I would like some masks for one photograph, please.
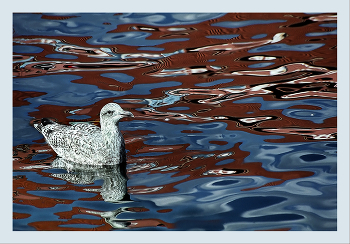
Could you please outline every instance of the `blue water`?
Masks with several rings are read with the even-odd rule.
[[[336,70],[336,51],[330,48],[336,44],[336,29],[322,32],[319,27],[337,28],[335,21],[326,21],[295,28],[289,26],[300,21],[302,17],[281,19],[282,15],[261,19],[253,14],[246,14],[250,19],[231,21],[228,13],[126,13],[115,15],[111,13],[47,13],[43,19],[43,14],[17,13],[13,15],[14,38],[34,39],[38,36],[51,40],[60,40],[59,44],[31,43],[13,43],[13,55],[21,55],[31,61],[16,61],[24,74],[13,77],[13,91],[24,93],[20,105],[13,107],[13,147],[17,154],[13,173],[15,190],[13,213],[31,215],[12,220],[14,231],[63,230],[144,230],[195,231],[204,230],[227,231],[283,230],[300,231],[337,231],[337,140],[335,136],[324,139],[313,139],[302,134],[266,133],[258,129],[336,129],[337,99],[328,94],[336,94],[335,81],[327,75],[329,70]],[[49,168],[55,155],[45,143],[41,134],[30,125],[31,120],[43,117],[60,118],[62,123],[82,122],[97,122],[99,109],[107,102],[116,102],[134,114],[136,118],[121,121],[119,125],[126,139],[129,201],[114,202],[106,200],[117,182],[113,172],[83,169]],[[111,61],[154,61],[150,67],[124,69],[64,70],[25,74],[24,69],[35,69],[30,65],[49,61],[57,66],[64,62],[95,63],[102,66]],[[262,71],[297,63],[306,63],[314,67],[329,69],[325,71],[293,70],[289,74],[260,76],[232,75],[234,71]],[[226,50],[193,51],[200,46],[210,47],[223,44],[252,43],[270,39],[279,32],[287,32],[287,37],[279,42],[262,44],[232,51]],[[67,54],[57,48],[67,44],[86,50],[92,48],[114,54],[108,57],[88,56],[73,50]],[[311,90],[316,93],[293,99],[282,99],[278,93],[293,85],[289,95]],[[163,54],[163,58],[143,56],[119,60],[121,49],[133,54]],[[259,85],[277,83],[275,93],[262,89],[255,93]],[[272,60],[248,60],[249,56],[276,57]],[[147,74],[154,71],[170,72],[156,77]],[[303,77],[312,77],[306,83],[292,83]],[[243,122],[239,119],[257,119],[269,117],[258,122]],[[317,36],[324,38],[313,43],[304,39]],[[320,62],[310,63],[310,56],[320,58]],[[305,19],[314,15],[299,13]],[[150,28],[137,30],[135,25]],[[209,98],[220,98],[210,104]],[[297,39],[300,31],[307,34]],[[18,149],[26,144],[28,150]],[[82,43],[83,37],[89,37]]]

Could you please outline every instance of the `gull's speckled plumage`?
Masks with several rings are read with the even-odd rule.
[[[118,126],[120,119],[124,117],[133,117],[133,113],[123,110],[117,103],[107,103],[102,109],[100,113],[100,122],[101,128],[97,126],[89,124],[77,124],[70,126],[59,124],[50,120],[45,118],[41,120],[41,123],[35,123],[34,126],[37,130],[43,134],[47,142],[57,154],[58,156],[68,160],[80,163],[92,165],[103,164],[120,164],[125,163],[126,159],[125,150],[125,145],[123,137]]]

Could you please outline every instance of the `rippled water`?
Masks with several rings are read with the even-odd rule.
[[[129,14],[59,13],[14,13],[13,21],[13,230],[233,230],[303,230],[337,231],[337,16],[333,13],[236,13],[137,13]],[[126,142],[127,156],[127,192],[120,190],[123,180],[115,167],[87,168],[79,165],[62,163],[31,124],[36,118],[49,117],[63,124],[86,123],[99,124],[99,111],[107,102],[116,102],[134,114],[135,118],[123,120],[120,124]]]

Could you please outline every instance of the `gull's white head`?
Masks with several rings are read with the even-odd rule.
[[[134,117],[134,116],[131,112],[123,110],[118,104],[114,103],[108,103],[102,108],[100,114],[100,118],[101,122],[106,121],[118,122],[121,118],[126,117]]]

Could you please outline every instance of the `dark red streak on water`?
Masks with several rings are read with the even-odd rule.
[[[142,56],[118,60],[101,51],[100,47],[109,47],[114,54],[138,54],[143,53],[159,55],[159,51],[140,51],[137,46],[117,45],[91,45],[87,42],[91,37],[50,36],[47,43],[34,44],[44,50],[32,57],[17,55],[13,67],[14,77],[34,77],[46,74],[69,74],[81,76],[72,83],[95,85],[101,89],[113,91],[127,91],[137,84],[154,84],[170,81],[178,81],[180,85],[166,88],[162,87],[151,89],[151,94],[141,95],[134,94],[106,98],[87,106],[61,106],[46,104],[41,105],[27,115],[34,121],[45,116],[66,125],[75,122],[88,122],[99,125],[99,114],[102,107],[107,103],[122,99],[136,100],[141,99],[164,99],[169,94],[181,96],[180,100],[175,103],[154,109],[142,103],[132,102],[122,104],[123,109],[131,111],[135,117],[123,120],[164,121],[176,125],[187,125],[193,123],[222,122],[227,124],[226,130],[239,131],[261,136],[276,135],[284,137],[279,139],[266,139],[265,142],[280,143],[327,141],[337,141],[337,117],[327,118],[321,123],[289,117],[282,113],[283,109],[261,110],[261,103],[233,103],[245,98],[260,97],[269,102],[296,101],[307,98],[328,99],[337,99],[337,74],[336,35],[313,37],[305,36],[310,32],[330,32],[335,28],[319,26],[321,21],[336,22],[332,14],[313,17],[300,13],[232,13],[222,17],[193,25],[171,26],[182,28],[176,31],[163,27],[129,24],[120,25],[109,33],[115,33],[139,30],[153,33],[147,38],[163,40],[174,38],[190,38],[186,41],[166,43],[156,46],[165,49],[160,53],[173,53],[183,49],[183,53],[153,59]],[[186,176],[186,178],[172,183],[164,184],[160,182],[151,187],[146,185],[128,186],[129,195],[154,194],[161,194],[177,192],[176,185],[196,179],[223,176],[231,177],[240,176],[260,176],[272,179],[269,183],[255,187],[248,187],[241,190],[247,192],[266,187],[274,187],[290,180],[313,176],[314,172],[301,170],[269,171],[264,168],[261,162],[246,162],[249,152],[241,150],[239,142],[227,150],[210,152],[211,156],[198,156],[209,152],[187,150],[189,144],[155,146],[145,144],[145,137],[157,133],[151,130],[122,131],[128,152],[128,176],[132,179],[133,175],[141,173],[155,174],[173,172],[172,177]],[[61,221],[39,221],[28,224],[38,230],[113,230],[112,224],[95,210],[79,207],[73,207],[70,211],[55,213]],[[13,147],[13,171],[33,171],[42,177],[53,178],[49,173],[43,171],[56,157],[55,152],[41,138],[30,145],[17,145]],[[274,56],[273,65],[266,68],[249,68],[248,66],[255,63],[249,59],[262,53],[249,53],[250,47],[241,48],[237,43],[255,42],[253,46],[271,39],[277,33],[286,33],[283,43],[289,45],[321,43],[325,45],[312,51],[269,51],[263,54],[265,58]],[[34,206],[38,208],[50,208],[60,204],[73,204],[73,200],[40,197],[28,192],[42,190],[49,191],[53,185],[33,182],[19,174],[13,178],[13,203]],[[264,25],[266,37],[255,40],[250,38],[257,34],[257,25],[234,28],[217,27],[210,24],[225,21],[240,21],[252,19],[266,20],[277,19],[287,20],[287,22]],[[161,226],[165,229],[174,229],[175,225],[156,218],[127,220],[122,223],[134,228]],[[42,92],[13,90],[13,107],[29,106],[28,98],[40,97],[47,93]],[[45,56],[53,53],[55,40],[59,40],[66,44],[59,53],[71,54],[78,57],[71,61],[55,61]],[[119,82],[111,78],[101,76],[100,74],[121,72],[135,78],[130,82]],[[85,187],[68,182],[64,185],[56,187],[54,191],[68,191],[85,192]],[[293,109],[321,111],[321,106],[298,104],[286,108]],[[208,87],[199,87],[198,83],[208,83],[220,79],[233,79],[230,83],[218,84]],[[210,35],[230,35],[239,34],[236,38],[225,40],[205,38]],[[134,155],[155,152],[170,152],[163,156],[146,156],[138,157]],[[30,44],[34,40],[40,40],[42,36],[19,36],[15,38],[32,39],[21,44]],[[84,201],[104,201],[99,193],[92,197],[80,199]],[[77,16],[55,16],[41,15],[47,19],[69,19]],[[13,219],[29,219],[29,214],[13,213]],[[226,146],[228,141],[212,139],[209,144]],[[200,136],[201,130],[182,130],[181,133]],[[88,115],[89,119],[74,120],[67,117],[74,115]],[[96,226],[87,228],[72,228],[68,224],[83,224]],[[98,219],[81,219],[78,214],[85,214],[101,217]],[[33,157],[42,153],[51,155],[44,159],[32,161]],[[139,207],[126,210],[132,212],[146,212],[150,209]],[[233,162],[223,165],[215,165],[223,159],[234,159]],[[189,107],[184,111],[169,111],[170,107]],[[162,214],[172,213],[172,209],[164,208],[156,211]],[[277,228],[270,231],[286,231],[292,228]],[[228,42],[234,50],[223,50]],[[26,64],[24,60],[31,58],[32,63]],[[273,72],[279,69],[284,71],[280,73]],[[173,76],[177,72],[183,72],[178,76]],[[89,189],[98,189],[94,185]],[[245,88],[229,88],[241,86]]]

